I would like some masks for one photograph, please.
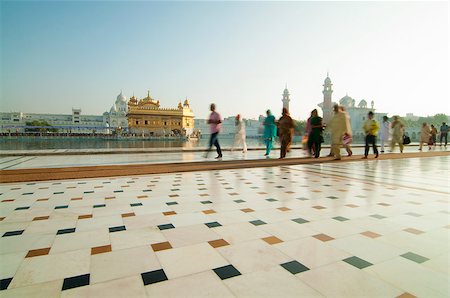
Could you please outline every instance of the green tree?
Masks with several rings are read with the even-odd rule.
[[[303,135],[305,133],[306,125],[306,121],[300,121],[294,120],[295,125],[294,128],[294,135]]]
[[[30,122],[26,122],[26,125],[29,126],[33,126],[33,128],[26,128],[26,131],[29,132],[55,132],[59,131],[55,128],[47,128],[51,126],[47,121],[43,120],[34,120]]]

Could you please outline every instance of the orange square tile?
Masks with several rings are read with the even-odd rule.
[[[358,205],[350,204],[346,204],[345,206],[353,208],[360,207]]]
[[[103,188],[103,186],[94,186],[94,188]]]
[[[13,202],[16,200],[12,199],[7,199],[5,200],[0,201],[2,202]]]
[[[314,235],[313,237],[324,242],[336,239],[332,237],[325,234],[316,234],[318,235]]]
[[[6,217],[0,217],[0,221],[3,221],[5,218]]]
[[[149,197],[146,195],[140,195],[142,196],[137,196],[138,199],[147,198]]]
[[[136,213],[133,212],[129,213],[121,214],[121,216],[122,218],[135,216],[135,214]]]
[[[76,200],[82,200],[82,197],[78,197],[76,198],[72,198],[70,199],[75,201]]]
[[[317,193],[322,191],[318,190],[312,190],[312,192],[317,192]]]
[[[169,211],[168,212],[164,212],[162,213],[166,216],[174,215],[178,214],[174,211]]]
[[[292,209],[285,207],[281,207],[276,209],[279,209],[277,210],[284,211],[289,211]]]
[[[219,240],[208,241],[209,244],[214,248],[225,246],[230,244],[229,243],[223,239],[217,239]]]
[[[32,250],[28,251],[26,258],[33,257],[37,256],[48,255],[49,252],[51,248],[49,246],[48,248],[44,248]]]
[[[253,212],[254,212],[254,210],[250,208],[244,208],[246,209],[242,209],[240,210],[246,213]]]
[[[450,229],[450,225],[446,225],[448,226],[444,226],[444,228],[449,229]]]
[[[156,252],[159,251],[163,250],[170,249],[172,248],[171,244],[168,242],[160,242],[162,243],[151,244],[152,249]]]
[[[216,211],[209,209],[211,210],[203,210],[202,212],[205,214],[209,214],[216,213]]]
[[[417,298],[417,297],[409,293],[406,292],[396,297],[397,298]]]
[[[173,198],[174,197],[179,197],[179,195],[177,194],[171,194],[173,195],[170,195],[168,196]]]
[[[338,191],[343,192],[347,192],[347,190],[345,189],[338,189]]]
[[[200,196],[205,197],[205,196],[209,196],[209,194],[200,194]]]
[[[362,232],[361,234],[370,238],[376,238],[381,236],[382,235],[369,231],[364,231],[366,232]]]
[[[129,187],[129,185],[124,185],[120,187],[123,187],[121,188]]]
[[[422,231],[417,229],[411,228],[406,228],[408,229],[404,229],[403,231],[413,234],[419,235],[420,234],[425,233]]]
[[[264,194],[268,194],[265,192],[259,192],[257,193],[263,195]]]
[[[43,198],[41,199],[36,200],[39,202],[42,201],[47,201],[50,199],[46,198]]]
[[[86,219],[94,217],[91,215],[93,214],[90,214],[86,215],[81,215],[77,218],[80,219]]]
[[[49,218],[49,216],[39,216],[41,217],[37,217],[33,218],[33,221],[44,220],[50,219]]]
[[[230,193],[228,194],[232,196],[239,195],[238,193],[234,192],[232,193]]]
[[[378,205],[385,206],[392,206],[390,204],[384,203],[378,203]]]
[[[104,245],[106,246],[92,247],[91,250],[91,255],[93,255],[107,252],[111,252],[112,248],[111,249],[111,245]]]
[[[115,197],[113,196],[111,197],[105,197],[106,200],[113,199],[115,199]]]
[[[77,187],[75,186],[71,186],[67,187],[67,189],[75,189]]]
[[[271,245],[283,242],[282,240],[274,236],[269,236],[271,237],[262,238],[262,240],[269,244],[271,244]]]

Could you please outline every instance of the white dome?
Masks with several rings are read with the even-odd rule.
[[[126,103],[127,99],[126,98],[122,93],[122,90],[121,93],[117,96],[116,103],[119,102],[121,102]]]
[[[111,113],[116,113],[118,111],[117,108],[116,104],[115,104],[111,107],[110,112]]]

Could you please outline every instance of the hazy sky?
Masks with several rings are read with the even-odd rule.
[[[121,89],[128,98],[134,93],[139,98],[145,97],[148,89],[153,97],[160,100],[163,107],[176,107],[178,102],[188,96],[198,119],[207,117],[209,103],[215,102],[220,113],[224,116],[240,113],[245,117],[256,117],[270,107],[278,117],[282,106],[281,97],[286,82],[291,95],[291,114],[296,118],[305,118],[322,99],[322,85],[328,70],[334,86],[333,100],[338,101],[347,93],[358,102],[362,99],[374,100],[377,111],[398,114],[409,112],[420,115],[443,113],[450,114],[449,73],[449,17],[448,2],[86,2],[43,2],[1,1],[1,86],[0,110],[48,113],[71,113],[71,107],[80,107],[84,114],[100,114],[110,108]]]

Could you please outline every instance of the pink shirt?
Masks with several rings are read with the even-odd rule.
[[[210,123],[210,129],[211,133],[216,133],[220,131],[221,127],[221,123]],[[220,114],[219,114],[215,111],[210,114],[209,120],[215,122],[220,121],[222,120]]]

